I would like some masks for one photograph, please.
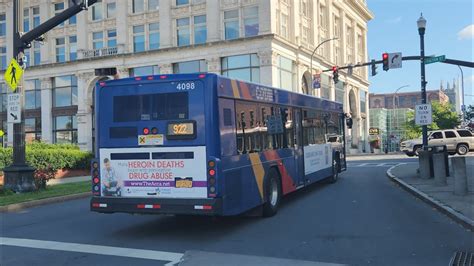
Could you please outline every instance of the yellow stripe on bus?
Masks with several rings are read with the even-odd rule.
[[[263,184],[264,176],[265,172],[258,153],[250,153],[249,156],[252,166],[254,174],[259,191],[262,200],[264,198],[263,191]]]
[[[237,81],[235,80],[231,80],[231,84],[233,92],[233,94],[235,98],[240,98],[240,93],[238,88]]]

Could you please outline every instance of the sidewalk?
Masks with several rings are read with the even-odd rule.
[[[91,177],[89,176],[78,176],[76,177],[72,177],[58,178],[52,179],[48,181],[47,185],[52,185],[63,184],[80,182],[87,181],[91,181]]]
[[[417,168],[418,170],[418,163],[401,164],[393,167],[387,171],[387,175],[395,182],[418,197],[429,203],[452,218],[457,220],[465,225],[470,224],[471,229],[474,228],[474,157],[470,156],[466,157],[468,184],[468,196],[457,196],[453,194],[454,176],[450,162],[450,176],[447,178],[448,186],[436,186],[434,183],[434,179],[422,179],[418,177]]]

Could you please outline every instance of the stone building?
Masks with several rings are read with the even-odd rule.
[[[38,139],[54,143],[69,142],[76,143],[84,150],[93,150],[94,84],[99,80],[113,78],[94,76],[94,68],[117,67],[119,77],[156,74],[196,72],[210,72],[294,91],[312,94],[320,97],[343,102],[346,113],[351,113],[354,120],[353,129],[348,132],[353,142],[361,142],[360,149],[364,147],[368,129],[368,72],[366,68],[356,68],[350,77],[344,70],[340,74],[340,81],[336,86],[329,75],[323,72],[321,82],[322,88],[318,90],[311,89],[311,55],[315,47],[324,40],[335,37],[339,39],[324,44],[317,51],[313,60],[313,72],[320,72],[333,66],[367,61],[367,22],[374,17],[363,0],[170,0],[100,0],[87,10],[78,14],[46,34],[44,43],[35,42],[27,52],[28,64],[24,77],[26,110],[25,117],[27,140]],[[73,1],[55,0],[22,0],[21,24],[25,33],[68,7]],[[12,1],[0,0],[0,62],[3,70],[12,52]],[[13,127],[6,122],[5,103],[7,89],[0,79],[1,93],[0,125],[7,133],[7,144],[11,144]]]

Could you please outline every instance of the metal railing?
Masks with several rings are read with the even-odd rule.
[[[118,48],[116,47],[104,47],[106,48],[102,48],[90,50],[86,50],[84,49],[78,50],[80,58],[84,59],[86,58],[90,58],[106,56],[114,55],[118,54]]]

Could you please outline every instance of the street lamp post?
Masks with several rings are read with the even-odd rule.
[[[398,95],[397,96],[398,91],[402,89],[403,88],[409,87],[409,85],[404,85],[396,89],[395,93],[394,93],[392,105],[393,106],[392,119],[392,126],[391,130],[392,134],[391,135],[395,136],[395,129],[394,131],[395,125],[395,117],[396,117],[395,113],[398,106],[396,106],[399,104]],[[392,145],[390,145],[390,150],[392,147]],[[388,143],[388,138],[387,141]],[[398,104],[397,103],[398,100]]]
[[[310,59],[310,63],[311,81],[311,88],[312,88],[314,80],[313,73],[313,58],[315,53],[319,47],[325,43],[333,40],[337,40],[339,38],[337,37],[333,37],[335,38],[327,39],[318,44],[313,51]]]
[[[420,37],[420,54],[421,76],[421,90],[422,104],[426,104],[427,102],[426,87],[425,64],[424,37],[426,26],[426,19],[423,18],[422,13],[417,21],[418,30]],[[427,150],[428,141],[427,132],[427,125],[423,125],[422,127],[422,131],[423,149]]]
[[[461,82],[462,96],[461,94],[462,100],[461,107],[462,119],[463,123],[465,120],[465,116],[466,108],[464,98],[464,82],[463,71],[460,65],[457,66],[459,67],[461,74]]]

